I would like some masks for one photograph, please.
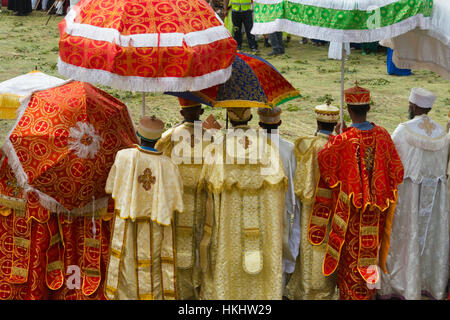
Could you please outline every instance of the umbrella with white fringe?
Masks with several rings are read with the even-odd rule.
[[[145,92],[184,91],[196,91],[225,82],[231,76],[231,66],[236,54],[237,44],[212,8],[203,0],[194,1],[178,0],[82,0],[71,9],[63,21],[59,23],[60,31],[58,69],[61,74],[76,80],[105,85],[118,89],[143,92],[143,116],[145,113]]]
[[[254,26],[251,32],[255,34],[268,34],[280,31],[304,37],[321,40],[331,41],[329,57],[334,59],[341,60],[341,121],[343,121],[344,87],[344,64],[349,48],[348,44],[352,42],[357,43],[374,42],[398,36],[416,28],[427,30],[430,26],[430,16],[433,6],[433,0],[254,0]],[[345,51],[344,45],[348,45]]]

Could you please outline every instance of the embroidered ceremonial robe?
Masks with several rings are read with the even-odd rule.
[[[299,224],[301,227],[300,251],[296,263],[294,272],[291,277],[286,288],[287,297],[291,300],[328,300],[337,298],[337,285],[335,276],[325,277],[322,272],[322,263],[325,254],[327,235],[321,245],[313,246],[308,240],[308,225],[316,188],[319,178],[318,152],[322,150],[325,145],[328,141],[330,136],[319,132],[317,136],[305,137],[301,137],[296,140],[294,150],[297,163],[297,170],[295,171],[294,182],[295,194],[301,202],[301,216]]]
[[[260,142],[242,136],[237,138],[235,150],[239,148],[243,152],[233,152],[230,147],[233,143],[226,142],[224,149],[215,152],[224,156],[223,163],[217,160],[203,166],[201,187],[207,194],[205,220],[202,240],[200,246],[200,259],[202,271],[201,299],[229,300],[282,299],[282,251],[283,217],[285,213],[285,196],[287,188],[287,180],[278,151],[269,144],[260,158],[255,149]],[[250,127],[240,126],[235,128],[247,131]],[[269,141],[264,136],[262,141]]]
[[[175,220],[175,236],[177,260],[177,274],[178,298],[182,300],[198,298],[198,288],[200,284],[200,270],[198,258],[198,247],[201,237],[203,222],[205,197],[201,195],[197,192],[198,183],[203,165],[203,151],[208,145],[207,141],[203,141],[203,135],[204,131],[201,127],[201,121],[198,132],[195,131],[194,123],[189,122],[185,122],[166,131],[156,145],[155,148],[160,151],[166,156],[174,160],[178,166],[183,184],[183,195],[184,211],[182,215],[178,215]]]
[[[0,242],[0,259],[1,263],[0,274],[0,299],[25,300],[59,299],[67,300],[72,299],[82,300],[87,299],[104,299],[103,286],[108,256],[110,221],[109,223],[106,207],[100,218],[96,213],[95,217],[65,217],[50,212],[40,205],[38,196],[34,193],[28,193],[25,198],[23,191],[17,184],[16,178],[8,164],[7,157],[2,157],[0,171]],[[95,235],[91,232],[93,223],[97,224]]]
[[[389,134],[384,128],[375,125],[369,130],[360,130],[351,126],[338,136],[332,137],[318,156],[320,176],[308,229],[308,239],[314,245],[321,245],[325,240],[329,223],[331,220],[331,229],[329,235],[322,269],[325,276],[330,276],[337,268],[337,274],[340,299],[372,299],[375,293],[373,285],[379,282],[378,264],[386,273],[385,264],[386,255],[389,247],[389,236],[394,206],[397,200],[397,185],[403,181],[403,167],[394,145]]]
[[[444,299],[445,295],[449,271],[449,224],[447,178],[448,138],[445,129],[425,115],[421,115],[398,126],[392,136],[394,142],[405,169],[403,184],[399,188],[398,201],[394,215],[391,236],[391,246],[386,263],[388,273],[382,275],[381,289],[377,292],[382,296],[397,296],[410,300],[420,300],[423,293],[431,296],[435,299]]]
[[[116,214],[111,244],[110,260],[107,272],[106,287],[106,295],[108,299],[139,299],[143,300],[156,299],[177,299],[177,290],[175,278],[176,272],[176,262],[173,221],[175,212],[183,213],[182,190],[183,186],[177,166],[167,157],[158,152],[150,151],[137,147],[125,149],[118,152],[113,166],[109,173],[105,189],[113,197]]]

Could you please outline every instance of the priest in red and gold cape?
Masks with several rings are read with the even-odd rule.
[[[397,201],[397,185],[403,181],[403,167],[389,133],[382,127],[366,121],[367,113],[370,109],[370,91],[357,85],[345,91],[345,99],[352,122],[350,128],[344,128],[342,133],[330,139],[318,156],[320,175],[308,229],[308,239],[314,245],[319,245],[325,241],[329,225],[331,225],[323,265],[323,274],[328,276],[337,271],[340,300],[368,300],[373,299],[379,278],[379,267],[386,272],[385,264],[390,241],[390,232],[395,205]]]
[[[0,150],[0,300],[101,300],[105,299],[103,287],[107,265],[109,258],[109,249],[111,226],[114,209],[114,205],[112,201],[101,217],[83,216],[68,218],[63,215],[58,215],[47,210],[40,204],[38,196],[33,192],[26,194],[22,188],[18,185],[17,180],[8,162],[8,158]],[[92,227],[92,223],[96,223],[96,232]]]

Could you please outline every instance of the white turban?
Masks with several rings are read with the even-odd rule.
[[[435,95],[431,92],[425,89],[421,88],[412,88],[410,96],[409,101],[422,108],[431,109],[436,99],[436,95]]]

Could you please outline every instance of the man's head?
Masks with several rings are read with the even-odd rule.
[[[247,125],[250,120],[251,122],[252,116],[250,109],[251,108],[227,108],[227,112],[230,122],[233,127],[235,127],[239,125]]]
[[[269,133],[278,129],[282,122],[281,118],[282,109],[278,106],[277,106],[273,108],[258,108],[258,112],[260,123],[259,121],[259,126],[264,129]]]
[[[358,122],[362,122],[366,121],[367,115],[367,114],[370,110],[370,104],[358,105],[347,104],[347,109],[350,116],[350,117],[354,123]]]
[[[345,102],[347,103],[347,107],[348,111],[353,123],[364,122],[366,121],[367,114],[370,109],[370,101],[371,99],[369,90],[364,88],[360,87],[356,81],[355,86],[349,89],[345,90],[344,95],[345,93]]]
[[[327,103],[322,105],[316,106],[314,109],[315,115],[317,122],[317,126],[318,130],[323,130],[333,132],[336,125],[339,119],[339,109],[336,107],[331,105],[331,101],[327,101]]]
[[[197,105],[197,106],[181,108],[180,113],[183,117],[186,120],[184,121],[192,122],[200,120],[200,116],[204,113],[204,110],[201,105]]]
[[[200,120],[200,116],[204,113],[204,111],[200,103],[195,102],[187,99],[179,98],[180,107],[181,107],[180,113],[183,117],[185,121],[190,122],[192,122]]]
[[[409,118],[412,119],[416,116],[422,115],[423,114],[427,114],[431,109],[437,97],[431,92],[425,89],[421,88],[413,88],[410,95],[408,108],[409,112]]]
[[[139,136],[141,141],[141,145],[145,146],[154,147],[157,142],[161,136],[164,129],[164,125],[163,121],[159,119],[154,116],[148,117],[150,116],[143,116],[140,120],[137,131],[137,135]]]

